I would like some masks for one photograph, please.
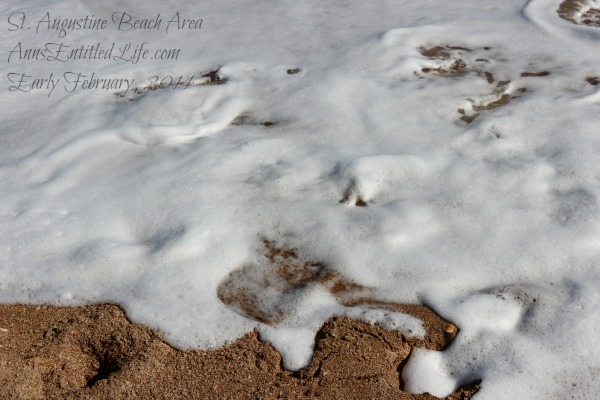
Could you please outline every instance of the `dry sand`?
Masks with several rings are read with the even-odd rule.
[[[103,304],[76,308],[16,305],[0,305],[0,399],[301,399],[310,398],[333,399],[438,399],[428,394],[412,395],[402,391],[401,370],[414,346],[441,349],[456,336],[457,330],[423,306],[411,306],[431,320],[424,321],[429,333],[442,330],[440,335],[428,336],[428,340],[406,340],[397,332],[345,318],[334,318],[326,322],[317,334],[314,357],[306,368],[294,372],[283,369],[280,354],[269,344],[261,341],[257,332],[250,333],[223,349],[208,351],[180,351],[170,346],[153,330],[129,322],[121,309],[117,305]],[[446,399],[470,399],[479,388],[477,381],[465,385]]]

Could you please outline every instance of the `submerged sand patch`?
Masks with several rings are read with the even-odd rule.
[[[302,291],[318,286],[330,292],[341,306],[356,307],[402,313],[421,320],[426,334],[423,338],[411,337],[406,340],[412,345],[441,351],[453,340],[458,332],[452,323],[440,317],[427,307],[420,305],[400,304],[378,299],[376,290],[359,284],[343,276],[330,266],[319,260],[305,256],[301,250],[263,238],[263,252],[254,263],[246,264],[235,270],[219,285],[217,292],[219,299],[232,310],[243,316],[268,325],[275,326],[284,324],[290,313],[289,305]]]
[[[558,15],[562,18],[575,24],[597,27],[600,27],[600,7],[594,2],[587,0],[565,0],[560,5],[557,11]]]

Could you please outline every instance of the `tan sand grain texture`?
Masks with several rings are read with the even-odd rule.
[[[309,365],[302,370],[293,372],[283,369],[281,355],[269,344],[261,341],[257,332],[249,333],[223,349],[207,351],[179,351],[165,343],[157,333],[147,328],[130,323],[121,309],[116,305],[102,304],[75,308],[15,305],[0,305],[0,399],[321,399],[438,399],[428,394],[413,395],[402,391],[401,372],[413,346],[396,331],[386,331],[377,326],[344,318],[334,318],[326,322],[317,334],[314,355]],[[470,399],[479,389],[477,381],[462,387],[449,396],[448,400]],[[457,333],[446,325],[445,343],[421,341],[415,344],[433,348],[446,346]],[[440,321],[429,321],[431,327]]]

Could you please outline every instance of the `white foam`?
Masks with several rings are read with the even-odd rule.
[[[412,351],[410,358],[402,372],[402,378],[405,383],[404,390],[410,393],[418,394],[427,393],[440,397],[445,397],[451,394],[457,387],[457,378],[451,376],[450,371],[444,366],[443,357],[439,352],[416,348]]]
[[[381,300],[427,304],[461,328],[455,343],[442,353],[417,352],[406,371],[407,388],[446,394],[460,384],[481,378],[483,382],[478,398],[590,398],[599,391],[600,356],[594,344],[600,327],[598,285],[600,143],[597,135],[598,89],[584,80],[597,74],[599,29],[558,18],[559,1],[449,2],[442,1],[357,3],[308,1],[291,3],[255,2],[251,4],[232,1],[201,4],[184,0],[168,6],[158,1],[127,4],[141,17],[160,11],[165,15],[179,11],[205,20],[201,32],[68,32],[67,39],[80,42],[145,41],[158,48],[181,47],[183,57],[177,61],[148,61],[135,64],[108,62],[73,62],[65,66],[44,62],[3,63],[0,128],[0,301],[64,304],[110,301],[121,303],[133,320],[158,328],[173,345],[183,348],[219,347],[256,328],[283,353],[286,367],[299,368],[309,361],[316,330],[331,315],[346,315],[420,334],[418,322],[389,312],[340,306],[331,295],[317,288],[288,298],[289,323],[273,328],[239,315],[217,299],[217,286],[234,270],[261,260],[262,237],[279,241],[370,290]],[[218,69],[226,84],[149,91],[131,101],[104,91],[9,93],[6,74],[20,70],[40,77],[66,69],[135,79],[138,89],[148,85],[150,76],[196,77]],[[5,22],[12,11],[25,10],[33,21],[47,11],[60,18],[94,14],[106,17],[124,7],[120,1],[24,2],[0,5],[0,16]],[[467,66],[462,76],[440,76],[422,69],[448,68],[449,59],[424,57],[420,49],[439,45],[469,48],[452,50],[451,60],[462,58]],[[7,33],[0,47],[6,55],[19,40],[32,46],[47,37],[22,31]],[[492,110],[476,111],[504,94],[514,97],[507,104]],[[460,108],[469,115],[480,113],[469,125],[461,119]],[[240,115],[248,119],[244,125],[231,125]],[[548,76],[521,76],[546,71]],[[356,207],[359,196],[368,206]],[[499,90],[497,82],[511,80]],[[484,72],[494,74],[490,84]]]

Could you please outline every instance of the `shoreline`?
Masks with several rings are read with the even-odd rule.
[[[171,399],[215,398],[230,399],[273,399],[282,398],[295,399],[384,398],[430,400],[438,398],[428,394],[411,394],[403,392],[402,371],[415,344],[428,346],[426,340],[412,344],[398,332],[345,317],[334,317],[325,322],[317,334],[314,355],[309,365],[298,371],[283,370],[281,355],[268,343],[261,341],[258,332],[250,332],[224,348],[205,351],[196,350],[180,351],[167,344],[156,331],[130,322],[118,305],[108,304],[68,307],[10,304],[0,304],[0,398],[13,399],[63,398],[68,399],[134,399],[138,398]],[[469,400],[479,389],[478,381],[463,386],[445,399],[451,400]]]

